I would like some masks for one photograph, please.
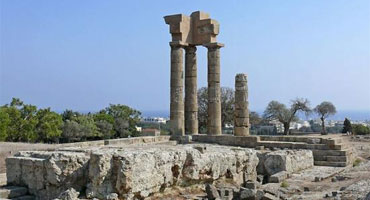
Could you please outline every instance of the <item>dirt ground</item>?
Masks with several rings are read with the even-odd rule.
[[[55,147],[55,145],[49,144],[43,144],[37,143],[39,144],[23,143],[4,142],[0,142],[0,173],[5,173],[6,171],[5,161],[6,157],[8,157],[20,151],[33,150],[53,150]]]
[[[331,176],[319,182],[315,182],[314,179],[317,174],[312,173],[310,170],[306,170],[291,178],[286,180],[289,186],[288,188],[281,188],[279,183],[274,187],[278,187],[281,191],[285,190],[288,194],[295,191],[297,193],[292,195],[286,195],[293,199],[339,199],[346,200],[365,199],[365,197],[370,191],[370,141],[358,141],[352,140],[350,136],[342,136],[343,142],[353,147],[355,158],[360,162],[355,166],[351,165],[341,169],[340,168],[329,171],[325,171],[325,168],[320,168],[322,175],[329,175]],[[309,178],[302,178],[307,177]]]

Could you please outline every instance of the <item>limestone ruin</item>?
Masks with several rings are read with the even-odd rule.
[[[209,14],[199,11],[191,13],[190,17],[182,14],[170,15],[164,17],[165,21],[169,26],[172,39],[170,43],[171,49],[171,78],[170,85],[171,89],[170,106],[170,121],[172,128],[172,134],[175,136],[183,136],[185,133],[191,135],[198,134],[198,119],[197,115],[198,111],[197,92],[197,70],[196,45],[204,45],[208,50],[208,122],[207,133],[210,135],[222,135],[221,116],[221,108],[220,67],[220,48],[224,46],[223,44],[216,42],[216,37],[219,32],[219,25],[217,21],[209,18]],[[183,72],[183,49],[185,49],[185,104],[183,98],[184,79]]]
[[[250,127],[249,121],[248,98],[247,78],[247,74],[237,74],[235,78],[235,98],[234,129],[234,134],[237,136],[244,136],[249,135],[249,125]]]
[[[237,74],[235,78],[235,114],[234,135],[222,134],[221,124],[220,77],[220,49],[223,45],[215,41],[219,31],[219,24],[205,13],[198,11],[188,16],[182,14],[166,16],[164,21],[169,25],[172,36],[171,47],[171,79],[170,118],[172,136],[140,137],[76,143],[56,147],[54,151],[24,151],[6,159],[7,171],[7,186],[0,190],[0,198],[39,199],[105,199],[109,200],[128,199],[276,199],[286,199],[266,185],[281,182],[305,170],[322,171],[313,167],[320,166],[345,167],[352,163],[353,157],[352,148],[344,144],[341,138],[325,136],[249,136],[248,86],[247,88],[247,74]],[[202,45],[208,48],[208,127],[207,134],[198,134],[197,71],[196,45]],[[309,177],[310,181],[326,179],[332,175]],[[183,53],[185,49],[185,70],[183,68]]]

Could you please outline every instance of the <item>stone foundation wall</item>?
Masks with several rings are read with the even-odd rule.
[[[97,148],[77,151],[33,152],[21,152],[16,156],[7,158],[7,176],[9,185],[27,186],[31,194],[40,199],[54,199],[62,192],[68,189],[73,188],[80,192],[86,192],[86,197],[103,199],[116,194],[122,199],[144,198],[150,195],[170,188],[174,186],[188,186],[194,184],[214,181],[228,178],[237,184],[241,184],[249,180],[256,180],[257,174],[256,168],[258,163],[256,150],[231,147],[208,145],[181,145],[173,146],[159,145],[157,146],[142,146],[119,148]]]

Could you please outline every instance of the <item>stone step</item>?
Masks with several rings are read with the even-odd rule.
[[[34,196],[30,195],[26,195],[24,196],[19,197],[15,198],[12,198],[12,200],[35,200],[36,198]]]
[[[28,189],[26,187],[10,186],[5,186],[0,188],[0,198],[15,198],[23,196],[27,194],[28,193]]]
[[[339,162],[323,161],[314,161],[314,165],[319,166],[324,166],[339,167],[346,167],[347,165],[347,163],[345,162]]]
[[[314,156],[344,156],[351,155],[352,153],[352,151],[348,149],[344,149],[340,150],[312,150]]]
[[[310,144],[299,142],[290,142],[272,141],[261,141],[259,142],[258,142],[257,146],[263,146],[266,148],[280,148],[285,149],[283,148],[294,149],[301,149],[318,150],[330,150],[330,148],[328,145],[324,144]]]
[[[346,157],[348,156],[314,156],[314,161],[323,161],[338,162],[346,162],[350,159]]]
[[[329,146],[342,144],[343,142],[342,138],[328,138],[312,137],[292,136],[260,136],[260,140],[263,141],[272,141],[289,142],[293,143],[298,142],[298,143],[317,144],[324,144],[329,145]]]
[[[320,144],[322,139],[321,138],[311,137],[306,137],[288,136],[260,136],[260,140],[263,141],[273,141],[290,142],[296,142],[312,144]]]
[[[329,138],[327,139],[322,139],[322,143],[321,141],[322,144],[333,145],[342,144],[343,142],[342,138]]]

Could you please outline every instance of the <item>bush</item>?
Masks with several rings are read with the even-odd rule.
[[[352,130],[355,135],[365,135],[370,134],[370,127],[362,125],[363,124],[353,124],[352,126]]]

